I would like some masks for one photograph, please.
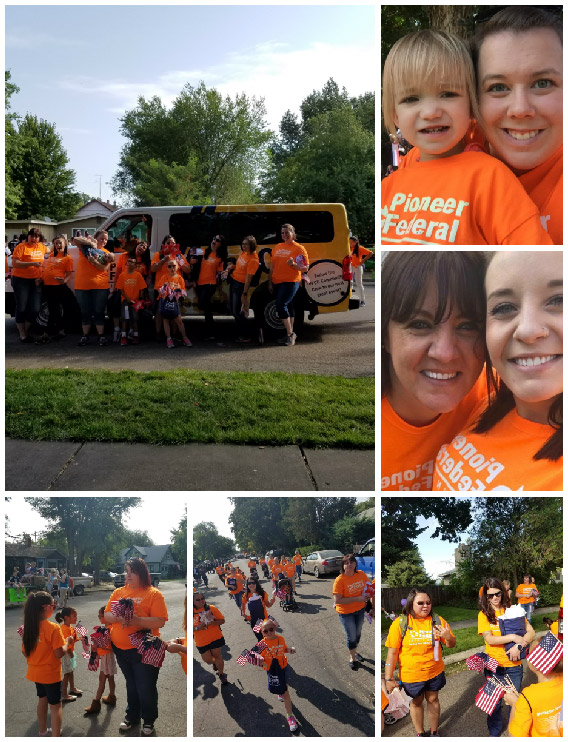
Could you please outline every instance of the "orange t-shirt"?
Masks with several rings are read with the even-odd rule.
[[[293,563],[297,566],[303,565],[302,564],[302,559],[301,555],[297,554],[299,555],[294,555],[292,558]]]
[[[279,243],[272,249],[271,262],[273,267],[272,274],[272,282],[276,284],[286,282],[291,282],[296,283],[302,281],[302,275],[301,271],[293,266],[287,265],[287,259],[292,258],[296,261],[299,256],[303,256],[305,262],[305,266],[309,266],[309,258],[305,247],[294,241],[290,244],[284,243]]]
[[[272,558],[270,558],[267,563],[270,569],[272,569],[273,564],[274,566],[275,560]]]
[[[137,301],[140,296],[140,291],[147,288],[146,283],[141,273],[135,269],[130,275],[127,271],[122,271],[117,280],[115,286],[118,290],[122,289],[127,298],[132,301]]]
[[[522,661],[511,661],[505,650],[505,645],[490,645],[485,641],[485,651],[488,655],[496,660],[501,667],[512,667],[520,665]],[[481,635],[487,631],[491,631],[492,636],[502,636],[497,620],[491,625],[486,615],[480,611],[478,615],[478,634]],[[505,608],[495,609],[495,615],[497,619],[505,613]],[[525,624],[528,630],[528,624],[525,618]]]
[[[56,257],[52,255],[45,261],[44,266],[43,279],[44,285],[63,285],[55,278],[64,278],[67,272],[72,272],[74,267],[72,257],[69,255],[65,256],[59,253]]]
[[[111,648],[105,649],[106,648],[97,647],[97,654],[100,658],[101,657],[108,654],[113,650]],[[106,627],[110,629],[110,626]]]
[[[381,244],[428,245],[551,245],[552,240],[542,227],[537,207],[509,168],[495,158],[480,152],[466,152],[450,157],[417,163],[399,170],[381,182]]]
[[[453,411],[441,414],[435,421],[428,425],[419,427],[408,424],[396,414],[385,396],[381,402],[381,491],[432,491],[432,487],[435,458],[441,446],[464,428],[472,411],[480,401],[486,397],[486,388],[485,375],[483,371],[470,391]]]
[[[216,625],[210,625],[205,629],[193,632],[194,639],[196,647],[202,647],[207,645],[218,639],[223,637],[221,627],[215,624]],[[214,619],[219,620],[224,620],[224,617],[220,610],[214,606],[209,606],[209,610]],[[193,624],[194,628],[201,624],[200,613],[206,613],[206,611],[194,611],[193,616]]]
[[[388,705],[389,705],[389,701],[388,697],[385,693],[381,688],[381,709],[383,712]]]
[[[488,432],[480,434],[470,432],[469,427],[442,446],[436,458],[433,487],[433,491],[468,491],[491,490],[520,491],[561,491],[563,487],[563,466],[562,457],[557,461],[542,459],[534,461],[533,457],[554,431],[549,425],[532,422],[519,416],[516,410],[512,410]]]
[[[523,584],[517,585],[516,592],[524,595],[524,597],[518,599],[518,604],[522,605],[532,603],[534,603],[534,598],[531,593],[532,590],[537,590],[535,583]]]
[[[230,594],[234,595],[244,590],[244,583],[242,578],[238,575],[234,577],[227,577],[225,583],[227,587]]]
[[[134,617],[159,617],[168,620],[167,609],[163,595],[156,587],[142,587],[135,589],[126,586],[117,589],[112,593],[106,606],[105,612],[110,612],[110,601],[117,601],[123,598],[131,598],[134,603]],[[133,649],[129,639],[129,635],[139,630],[137,626],[122,627],[121,623],[113,623],[110,627],[112,643],[121,649]],[[154,636],[160,636],[160,631],[156,628],[151,630]]]
[[[210,253],[208,258],[203,257],[200,267],[199,277],[197,284],[200,285],[204,285],[211,284],[216,285],[217,281],[217,273],[223,271],[223,262],[221,258],[214,253]]]
[[[265,635],[263,639],[267,646],[260,653],[264,660],[264,669],[269,670],[272,663],[273,659],[277,659],[279,664],[282,669],[286,667],[288,663],[285,651],[287,648],[286,642],[282,636],[274,634],[274,638],[269,638]]]
[[[250,569],[254,567],[256,567],[256,563],[254,560],[250,560],[247,564],[248,568]]]
[[[563,244],[563,147],[561,146],[558,151],[542,164],[531,170],[517,177],[537,207],[540,213],[541,222],[555,244]]]
[[[284,572],[287,577],[290,578],[294,577],[296,574],[296,569],[294,564],[292,563],[286,563],[285,567],[284,568]]]
[[[75,629],[71,626],[67,626],[63,623],[61,626],[61,629],[64,639],[67,639],[67,637],[71,637],[72,639],[68,646],[73,652],[75,644],[77,640],[77,635]]]
[[[366,583],[370,582],[366,574],[360,570],[356,570],[354,574],[350,577],[344,574],[340,574],[335,580],[333,585],[332,592],[346,598],[362,596]],[[337,612],[341,614],[348,614],[356,612],[365,606],[366,602],[366,598],[362,598],[361,602],[357,602],[346,604],[337,604],[335,607]]]
[[[39,630],[39,640],[30,656],[26,658],[28,666],[26,677],[29,681],[47,684],[55,683],[62,680],[63,676],[61,659],[54,656],[54,650],[61,648],[65,643],[61,628],[58,624],[42,619]]]
[[[283,566],[279,563],[278,564],[274,563],[271,565],[270,570],[275,578],[277,578],[278,574],[280,574],[284,572],[284,570]]]
[[[90,263],[79,248],[78,253],[78,262],[76,267],[75,288],[80,290],[103,289],[109,287],[109,280],[108,265],[105,267],[98,267]],[[101,248],[106,253],[110,252],[104,248]]]
[[[187,654],[181,653],[180,654],[181,665],[185,674],[187,675]],[[187,634],[186,634],[183,640],[183,646],[187,647]]]
[[[168,278],[169,272],[167,266],[168,260],[163,265],[154,275],[154,286],[157,291],[160,287]],[[189,265],[183,256],[177,256],[175,259],[178,264],[178,274],[181,270]],[[154,265],[160,261],[159,252],[156,252],[152,258],[151,262],[151,266]]]
[[[130,255],[126,252],[120,254],[117,259],[116,263],[115,272],[115,281],[116,281],[124,269],[126,271],[126,262]],[[146,277],[148,274],[148,269],[147,265],[143,262],[140,256],[136,256],[137,262],[134,270],[140,272],[143,277]]]
[[[270,600],[269,596],[265,593],[264,597],[261,600],[264,610],[264,619],[268,619],[268,613],[267,608],[269,607],[268,604]],[[249,598],[248,594],[245,592],[242,599],[242,604],[243,612],[246,612],[246,606],[248,602]]]
[[[244,284],[248,275],[254,276],[259,267],[259,259],[257,253],[255,252],[251,254],[243,251],[237,260],[235,268],[232,273],[233,279]]]
[[[363,264],[362,258],[369,255],[373,255],[372,251],[366,248],[359,244],[358,253],[359,251],[359,256],[355,255],[354,252],[351,252],[351,256],[352,262],[353,267],[358,267]]]
[[[547,681],[531,685],[524,688],[515,705],[515,712],[508,729],[510,737],[559,737],[563,736],[560,714],[563,700],[563,675],[559,673],[552,676]]]
[[[434,646],[432,642],[432,616],[420,619],[408,615],[408,627],[401,645],[401,630],[400,621],[403,621],[403,617],[397,617],[391,624],[385,644],[387,648],[399,649],[398,661],[399,665],[399,676],[401,681],[406,683],[421,682],[434,678],[444,670],[444,663],[441,650],[438,661],[434,659]],[[440,616],[441,625],[449,629],[449,624]],[[441,639],[442,644],[446,643]],[[450,628],[450,633],[454,635]]]
[[[174,290],[178,288],[185,292],[185,283],[183,277],[178,273],[170,277],[166,276],[161,284],[156,283],[155,286],[160,293],[164,293],[163,288],[167,285],[170,289]]]
[[[42,276],[44,259],[47,248],[43,243],[39,242],[35,244],[30,244],[26,241],[16,246],[12,255],[12,276],[26,278],[39,278]],[[41,261],[42,265],[29,268],[15,268],[15,260],[27,263]]]

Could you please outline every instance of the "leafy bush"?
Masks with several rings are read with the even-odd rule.
[[[299,552],[302,557],[305,557],[311,553],[315,551],[321,550],[323,547],[319,545],[315,544],[314,544],[302,547],[298,547]]]
[[[540,594],[540,598],[538,603],[538,607],[542,607],[554,605],[559,605],[563,590],[562,582],[557,584],[548,584],[540,586],[537,585]]]

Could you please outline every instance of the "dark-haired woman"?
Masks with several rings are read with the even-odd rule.
[[[48,307],[47,339],[58,340],[63,330],[62,310],[65,303],[65,296],[70,292],[68,284],[73,272],[73,259],[68,254],[68,243],[64,234],[58,234],[53,241],[53,252],[44,264],[43,281],[43,295]]]
[[[562,434],[563,354],[563,323],[562,252],[504,252],[494,252],[488,264],[485,280],[487,300],[486,321],[487,369],[490,386],[496,390],[482,414],[477,413],[466,428],[443,446],[438,454],[433,488],[440,491],[459,490],[557,491],[563,490]]]
[[[45,256],[47,249],[41,238],[41,231],[37,228],[31,228],[28,233],[26,242],[21,242],[15,249],[12,256],[12,285],[14,293],[16,325],[22,342],[33,343],[34,339],[28,332],[40,309],[41,303],[41,282]]]
[[[352,235],[349,239],[353,274],[353,283],[357,286],[360,298],[360,306],[365,306],[365,296],[363,280],[364,267],[364,263],[373,255],[372,251],[360,245],[358,237]]]
[[[198,307],[205,313],[206,339],[214,340],[213,312],[211,302],[216,290],[217,284],[220,279],[220,275],[227,266],[227,248],[224,236],[218,234],[213,238],[210,246],[206,249],[200,264],[196,288],[198,299]],[[199,258],[192,257],[189,264],[197,264]]]
[[[399,678],[405,691],[412,699],[410,706],[410,714],[418,736],[438,736],[438,725],[440,714],[439,692],[446,684],[442,654],[440,643],[450,648],[455,646],[456,639],[447,622],[439,615],[440,623],[434,623],[434,614],[432,600],[428,592],[422,589],[413,588],[407,597],[402,616],[398,616],[391,625],[385,645],[388,649],[385,672],[386,691],[391,692],[397,684],[394,680],[394,674],[397,663],[399,667]],[[424,732],[424,714],[423,703],[425,697],[430,727],[430,733]]]
[[[221,684],[225,686],[228,682],[227,676],[224,672],[224,661],[221,654],[221,647],[226,644],[220,627],[225,623],[224,615],[214,606],[207,604],[203,593],[193,592],[193,634],[196,647],[205,662],[211,665],[219,675]]]
[[[361,637],[366,601],[364,594],[366,584],[369,580],[365,572],[357,569],[357,562],[354,554],[348,554],[343,557],[340,570],[341,574],[335,579],[332,590],[335,608],[345,633],[349,655],[349,665],[351,669],[356,669],[358,663],[364,658],[356,651]]]
[[[105,311],[109,290],[109,265],[115,261],[115,256],[105,248],[108,240],[108,232],[99,229],[92,237],[75,237],[72,243],[79,247],[78,260],[76,267],[75,290],[75,295],[81,311],[82,335],[78,345],[84,346],[89,343],[89,334],[93,321],[96,328],[99,346],[107,346],[107,340],[104,334]],[[87,258],[81,247],[90,246],[99,250],[104,254],[103,263],[90,254]]]
[[[152,586],[149,572],[144,560],[137,558],[131,558],[125,564],[125,586],[114,591],[106,605],[104,617],[110,627],[111,643],[118,664],[125,678],[127,693],[127,704],[125,718],[119,729],[124,732],[143,721],[142,736],[149,736],[154,731],[154,723],[158,716],[158,698],[157,685],[159,668],[143,663],[141,656],[131,643],[129,637],[133,633],[142,629],[151,629],[153,635],[160,636],[159,629],[163,627],[168,619],[165,601],[161,592]],[[131,599],[134,603],[134,616],[130,621],[111,613],[111,602],[118,601],[123,598]]]
[[[250,235],[242,239],[242,251],[235,265],[229,265],[227,270],[231,277],[230,288],[230,303],[231,313],[235,320],[237,328],[237,333],[236,343],[247,343],[251,341],[247,318],[249,306],[248,293],[252,280],[259,267],[259,259],[257,253],[257,244],[254,236]]]
[[[381,276],[382,323],[381,482],[381,490],[432,491],[434,464],[439,448],[462,429],[476,405],[486,397],[486,383],[481,375],[485,354],[483,336],[485,305],[483,284],[485,260],[480,252],[405,251],[388,253],[382,265]]]
[[[250,619],[250,624],[258,641],[262,641],[262,630],[254,631],[254,627],[259,620],[264,620],[268,618],[267,608],[271,607],[274,603],[276,598],[269,599],[261,585],[258,578],[249,577],[247,581],[247,587],[242,599],[241,614],[246,620]],[[247,605],[249,614],[247,617]]]
[[[296,235],[294,227],[290,224],[283,224],[281,228],[281,237],[283,241],[273,248],[268,282],[269,290],[274,293],[276,306],[279,317],[282,321],[286,330],[286,336],[279,342],[287,346],[295,345],[296,335],[293,330],[295,313],[293,302],[295,296],[300,287],[303,275],[309,271],[309,258],[305,247],[295,241]]]
[[[502,677],[508,674],[519,693],[523,676],[523,668],[520,658],[521,650],[529,645],[536,634],[525,618],[526,632],[522,635],[511,634],[501,635],[498,619],[510,605],[510,601],[501,580],[490,577],[485,581],[480,601],[482,609],[478,615],[478,634],[482,635],[485,641],[485,652],[497,661],[499,666],[495,672],[486,669],[484,675],[488,678],[493,676]],[[486,718],[490,736],[499,736],[502,730],[501,701],[499,701],[493,713]],[[504,645],[511,642],[515,642],[515,646],[506,651]],[[507,724],[510,711],[508,707],[505,727]]]

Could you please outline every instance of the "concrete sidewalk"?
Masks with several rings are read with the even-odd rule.
[[[373,492],[375,483],[374,450],[305,449],[297,446],[274,447],[192,444],[173,446],[157,446],[145,444],[36,441],[5,438],[6,491],[271,491],[350,491]]]

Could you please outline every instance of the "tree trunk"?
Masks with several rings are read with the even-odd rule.
[[[451,33],[465,39],[468,34],[466,25],[464,21],[473,12],[473,6],[461,5],[430,5],[428,9],[430,28]]]

